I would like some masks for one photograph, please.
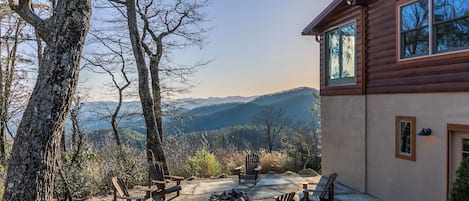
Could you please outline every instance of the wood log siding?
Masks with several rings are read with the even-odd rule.
[[[351,7],[343,3],[337,7],[336,11],[325,20],[324,21],[324,27],[328,27],[324,30],[326,31],[330,28],[345,24],[355,19],[356,25],[356,66],[355,70],[356,76],[356,84],[341,86],[326,86],[326,71],[325,67],[326,63],[326,52],[325,48],[326,43],[325,38],[325,32],[321,35],[320,50],[320,74],[321,78],[320,87],[320,91],[321,95],[353,95],[362,94],[363,89],[362,86],[364,79],[362,69],[362,49],[363,49],[361,45],[363,25],[362,22],[362,8],[358,6]]]
[[[443,56],[432,56],[421,59],[411,59],[404,62],[400,62],[397,57],[398,50],[398,23],[399,17],[397,12],[402,1],[394,1],[380,0],[373,4],[369,5],[368,22],[368,34],[367,77],[367,92],[371,94],[390,93],[404,93],[464,91],[469,91],[469,57],[465,56],[456,57],[450,54]]]
[[[416,58],[403,61],[399,61],[397,55],[398,51],[398,5],[405,1],[399,1],[379,0],[369,5],[367,10],[363,9],[359,6],[355,6],[339,5],[321,25],[327,29],[355,19],[357,24],[356,57],[357,64],[356,68],[357,82],[355,85],[342,86],[325,86],[325,66],[326,62],[324,32],[322,36],[320,55],[321,77],[321,95],[353,95],[366,94],[411,93],[446,92],[460,92],[469,91],[469,52],[428,56],[423,58]],[[366,30],[366,55],[364,54],[362,40],[363,22],[361,12],[365,12],[367,25]],[[366,63],[366,68],[362,71],[365,65],[362,61],[362,55]],[[364,89],[360,88],[364,85]]]

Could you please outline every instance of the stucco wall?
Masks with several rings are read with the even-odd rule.
[[[429,201],[441,201],[446,199],[446,152],[447,123],[469,124],[469,93],[435,93],[433,94],[403,94],[381,95],[367,95],[367,125],[368,163],[367,189],[368,193],[387,201],[403,200],[414,201],[424,200]],[[416,136],[416,161],[411,161],[395,158],[395,116],[416,116],[416,128],[417,132],[424,128],[432,128],[432,136]]]
[[[364,192],[365,188],[365,100],[365,96],[323,96],[321,99],[322,137],[322,165],[323,175],[328,175],[333,172],[337,172],[338,176],[337,180],[357,190]]]

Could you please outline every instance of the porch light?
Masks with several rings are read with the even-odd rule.
[[[419,136],[427,136],[431,135],[432,131],[430,128],[422,128],[422,130],[416,134]]]

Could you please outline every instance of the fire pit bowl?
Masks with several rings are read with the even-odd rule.
[[[232,191],[226,191],[220,194],[214,193],[211,195],[208,201],[249,201],[249,197],[247,196],[245,192],[235,189],[230,190]]]

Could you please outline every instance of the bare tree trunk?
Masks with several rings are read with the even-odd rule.
[[[158,47],[157,55],[155,56],[150,57],[150,66],[151,78],[152,88],[153,100],[155,116],[157,123],[160,140],[163,141],[162,116],[162,111],[161,90],[159,74],[159,65],[161,58],[162,54],[162,45],[160,42],[161,46],[159,49]]]
[[[127,0],[126,2],[128,21],[129,33],[134,54],[136,60],[136,64],[138,72],[139,86],[139,94],[143,113],[147,129],[147,161],[151,164],[152,158],[150,150],[156,155],[156,160],[164,164],[165,173],[169,173],[167,166],[163,148],[161,140],[159,136],[158,127],[157,122],[154,115],[154,107],[152,99],[151,92],[149,86],[149,74],[148,69],[145,62],[144,54],[142,44],[138,30],[138,26],[136,16],[136,9],[135,0]]]
[[[18,5],[14,5],[12,0],[10,0],[10,5],[21,17],[34,26],[41,38],[45,41],[46,45],[38,73],[37,81],[17,132],[6,178],[4,200],[52,200],[53,196],[55,177],[57,169],[56,160],[59,153],[60,139],[75,90],[79,73],[79,63],[83,46],[88,29],[91,11],[91,0],[68,0],[58,1],[52,16],[46,20],[43,20],[33,13],[30,8],[31,0],[19,0]]]

